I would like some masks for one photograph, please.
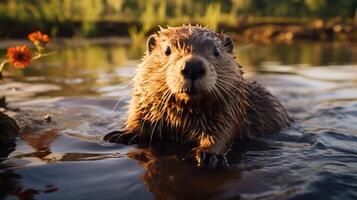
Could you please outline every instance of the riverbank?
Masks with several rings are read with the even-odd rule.
[[[219,31],[222,30],[231,34],[237,41],[270,43],[268,42],[289,42],[293,40],[307,40],[330,41],[334,40],[343,41],[357,41],[357,23],[352,19],[347,19],[335,18],[327,20],[317,19],[293,19],[263,18],[258,20],[237,19],[236,23],[219,24],[216,29]],[[60,22],[51,21],[40,23],[36,23],[24,21],[17,21],[9,19],[1,23],[0,32],[0,39],[19,38],[25,38],[28,33],[36,30],[40,30],[49,34],[53,37],[82,37],[87,38],[115,36],[137,38],[137,36],[144,37],[159,29],[157,25],[145,31],[140,23],[109,21],[94,22],[90,24],[92,30],[87,30],[87,32],[83,32],[83,26],[89,26],[87,22],[74,21]],[[192,24],[197,24],[193,22]]]

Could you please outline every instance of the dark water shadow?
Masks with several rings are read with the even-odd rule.
[[[258,151],[263,151],[277,149],[278,147],[271,146],[266,142],[258,140],[248,140],[246,141],[240,141],[235,144],[227,155],[228,162],[231,164],[231,167],[218,169],[203,169],[196,166],[194,161],[188,158],[190,153],[191,147],[173,142],[159,142],[153,143],[149,148],[136,148],[127,154],[131,158],[137,160],[144,171],[141,178],[148,190],[154,194],[156,199],[240,199],[240,190],[234,182],[239,182],[241,178],[241,174],[244,170],[239,167],[239,163],[246,152],[251,150]]]

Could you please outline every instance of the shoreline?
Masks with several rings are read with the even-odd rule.
[[[343,20],[338,18],[328,20],[314,19],[310,21],[302,20],[294,22],[290,20],[271,20],[251,22],[237,21],[237,25],[227,24],[219,24],[217,30],[219,31],[224,30],[225,33],[231,34],[234,39],[238,41],[243,41],[269,43],[273,41],[284,42],[288,42],[294,40],[306,40],[329,41],[337,40],[344,41],[357,41],[357,24],[352,20]],[[37,24],[30,22],[9,21],[1,23],[0,30],[0,40],[26,38],[28,33],[33,31],[40,30],[51,35],[52,37],[69,38],[92,38],[115,37],[130,37],[130,29],[136,26],[139,30],[138,33],[147,36],[160,29],[157,25],[146,32],[141,33],[142,25],[138,23],[133,23],[109,21],[96,22],[92,24],[94,29],[91,32],[84,34],[81,29],[85,22],[70,22],[60,23],[52,22]],[[14,27],[10,29],[4,27]]]

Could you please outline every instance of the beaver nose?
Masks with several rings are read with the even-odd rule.
[[[187,79],[190,79],[192,82],[197,79],[202,77],[205,73],[206,71],[204,67],[204,63],[200,60],[196,59],[192,59],[186,62],[184,67],[181,72],[183,76]]]

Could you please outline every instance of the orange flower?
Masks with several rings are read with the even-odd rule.
[[[35,31],[37,32],[33,32],[28,35],[28,39],[34,43],[36,42],[47,43],[50,41],[49,36],[46,34],[41,33],[40,31]]]
[[[28,46],[23,45],[21,46],[9,47],[7,50],[7,57],[10,63],[16,68],[25,68],[30,64],[32,57],[31,51]]]

